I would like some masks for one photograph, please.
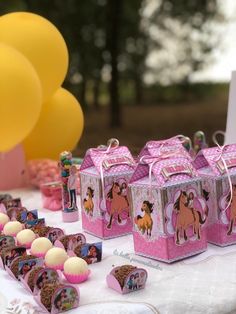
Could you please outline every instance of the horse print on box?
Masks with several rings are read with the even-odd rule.
[[[137,215],[134,220],[134,221],[138,228],[144,235],[145,231],[147,236],[151,236],[151,235],[153,224],[153,220],[151,216],[151,215],[153,211],[153,207],[154,203],[150,203],[149,201],[145,200],[142,204],[141,211],[145,213],[144,214],[142,217],[141,215]]]
[[[227,227],[227,235],[229,236],[233,234],[236,234],[235,221],[236,223],[236,185],[233,185],[232,188],[232,200],[231,197],[231,193],[229,189],[226,194],[221,197],[219,202],[219,206],[221,210],[221,215],[220,215],[222,223],[226,225]]]
[[[110,150],[102,148],[91,149],[87,152],[80,169],[81,191],[82,217],[82,225],[84,230],[103,239],[121,236],[132,232],[132,221],[130,213],[130,206],[127,191],[128,183],[133,173],[135,164],[134,160],[127,147],[111,147]]]
[[[142,151],[140,160],[130,181],[129,186],[131,198],[131,207],[133,214],[133,236],[135,253],[141,255],[167,262],[172,262],[205,251],[207,247],[206,234],[206,225],[208,214],[208,208],[207,203],[208,197],[208,193],[204,192],[202,186],[202,181],[196,170],[193,166],[189,154],[178,140],[169,146],[168,141],[153,142],[147,143],[145,147]]]
[[[205,200],[201,195],[200,197],[194,189],[191,189],[187,191],[181,190],[176,192],[173,201],[174,202],[169,203],[165,209],[167,221],[167,232],[170,234],[175,234],[175,242],[178,246],[189,240],[193,241],[197,239],[197,240],[201,240],[201,229],[206,222],[208,214],[208,208],[206,202],[204,202],[208,199],[208,195],[204,190],[203,193]]]
[[[88,187],[87,190],[86,197],[84,198],[83,205],[84,208],[88,215],[93,216],[94,202],[93,204],[94,190],[90,187]]]
[[[123,218],[125,219],[124,214],[125,211],[127,218],[129,217],[129,204],[127,194],[127,184],[125,179],[122,178],[118,180],[120,181],[114,181],[111,186],[108,187],[108,192],[106,195],[106,199],[107,213],[109,216],[109,223],[107,224],[107,228],[110,229],[112,228],[112,223],[116,218],[118,223],[118,224],[122,224]]]
[[[220,246],[224,246],[236,243],[236,228],[235,224],[236,212],[236,144],[226,145],[221,153],[218,147],[204,149],[199,153],[194,161],[194,164],[203,180],[203,186],[205,190],[209,192],[209,198],[207,203],[209,208],[208,222],[207,227],[207,238],[209,242]],[[226,173],[225,165],[228,167],[227,171],[229,175],[232,186],[232,195],[231,195],[229,179]],[[224,163],[222,163],[222,159],[224,159]]]

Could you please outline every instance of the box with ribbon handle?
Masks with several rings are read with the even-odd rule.
[[[108,140],[108,145],[88,150],[86,154],[80,169],[81,189],[82,221],[82,225],[84,230],[103,239],[121,236],[132,232],[132,221],[130,213],[130,206],[127,193],[128,187],[128,183],[134,171],[135,166],[135,162],[128,148],[124,146],[119,146],[119,142],[115,139]]]
[[[171,262],[205,251],[207,247],[205,224],[207,219],[208,211],[206,202],[202,188],[201,178],[192,164],[192,160],[187,150],[183,147],[181,138],[175,137],[162,141],[151,141],[146,144],[139,156],[139,163],[130,181],[129,187],[131,198],[131,203],[134,220],[133,236],[135,253],[166,262]]]
[[[220,246],[224,246],[236,243],[236,224],[235,226],[236,218],[236,144],[229,145],[221,146],[201,150],[194,161],[194,164],[202,178],[204,190],[209,194],[208,197],[209,216],[207,228],[207,237],[209,242]]]

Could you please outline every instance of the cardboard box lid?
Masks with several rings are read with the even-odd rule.
[[[107,153],[107,148],[92,148],[87,151],[79,171],[82,172],[86,169],[94,166],[98,174],[102,173],[101,172],[101,166],[102,168],[104,176],[113,175],[117,173],[134,171],[136,164],[134,159],[128,148],[125,146],[112,147]]]
[[[236,171],[236,144],[232,144],[230,145],[226,145],[223,149],[223,154],[221,149],[217,147],[207,148],[200,151],[193,162],[194,165],[196,169],[200,169],[206,167],[210,167],[211,171],[212,171],[212,175],[219,176],[221,176],[225,174],[225,168],[221,158],[223,158],[228,168],[229,173],[235,173]]]
[[[174,137],[174,139],[159,141],[153,141],[147,142],[139,155],[139,162],[131,179],[129,183],[132,183],[150,175],[150,168],[152,175],[152,181],[155,180],[154,184],[160,187],[175,183],[176,182],[181,182],[195,178],[200,178],[196,170],[193,166],[191,157],[187,151],[183,146],[180,140]]]

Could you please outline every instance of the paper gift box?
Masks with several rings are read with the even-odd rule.
[[[191,162],[191,157],[182,145],[180,141],[176,140],[174,142],[166,140],[158,142],[153,141],[146,144],[140,155],[140,161],[130,181],[129,187],[130,191],[132,211],[134,221],[133,236],[135,253],[155,259],[167,262],[172,262],[205,251],[207,247],[206,234],[204,226],[207,218],[207,208],[202,189],[201,179]]]
[[[118,237],[132,232],[132,220],[130,214],[130,209],[128,197],[127,198],[128,183],[134,171],[135,162],[128,148],[124,146],[117,146],[109,149],[105,148],[89,149],[86,154],[80,169],[82,217],[82,225],[84,230],[94,235],[104,239]]]
[[[232,144],[224,147],[223,150],[217,147],[210,148],[201,150],[194,161],[194,164],[202,178],[203,183],[203,187],[209,194],[209,198],[207,203],[209,208],[209,214],[207,228],[207,238],[209,242],[221,246],[225,246],[231,244],[236,243],[236,228],[235,224],[236,212],[236,144]],[[229,179],[226,173],[224,162],[227,167],[227,171],[230,177],[232,184],[232,194],[231,196]]]

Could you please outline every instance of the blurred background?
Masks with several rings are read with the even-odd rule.
[[[215,0],[99,0],[0,0],[0,14],[17,11],[29,11],[42,15],[56,25],[64,37],[70,53],[70,67],[64,86],[76,96],[82,106],[85,116],[85,126],[83,134],[76,151],[77,155],[83,155],[87,148],[103,144],[111,137],[118,137],[121,144],[128,145],[133,153],[137,153],[147,140],[165,138],[181,133],[191,137],[196,130],[204,131],[209,143],[213,132],[219,129],[225,130],[229,84],[231,73],[236,67],[236,1],[232,0],[219,1]]]

